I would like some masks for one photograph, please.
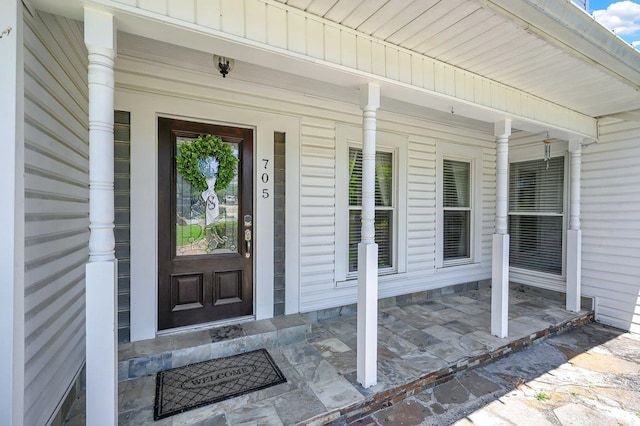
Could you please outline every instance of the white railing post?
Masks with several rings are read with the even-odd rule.
[[[509,236],[507,232],[508,196],[508,169],[509,165],[508,156],[508,143],[511,132],[511,120],[495,122],[496,151],[496,208],[495,231],[493,238],[492,277],[491,308],[491,334],[500,337],[508,337],[508,303],[509,281]]]
[[[581,196],[580,192],[581,178],[581,158],[582,154],[581,147],[582,138],[570,138],[569,142],[570,162],[570,214],[569,229],[567,232],[567,272],[566,309],[570,311],[577,312],[581,310],[581,245],[580,204]]]
[[[357,380],[363,387],[367,388],[377,383],[377,337],[378,279],[378,247],[375,241],[375,164],[376,142],[376,112],[380,104],[380,87],[376,84],[370,83],[361,87],[361,108],[363,112],[362,200],[361,218],[362,216],[361,241],[358,246],[358,283],[357,316]]]
[[[88,50],[89,122],[89,177],[90,189],[89,218],[90,222],[89,261],[86,267],[86,420],[88,425],[116,425],[118,417],[117,330],[117,262],[115,258],[114,211],[114,67],[116,52],[116,31],[113,15],[86,7],[84,13],[85,43]]]

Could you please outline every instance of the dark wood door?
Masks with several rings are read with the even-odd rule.
[[[160,330],[221,320],[253,314],[253,210],[252,169],[253,131],[248,129],[214,125],[163,118],[158,118],[158,326]],[[197,190],[184,179],[177,169],[176,158],[184,147],[199,136],[209,134],[217,136],[230,145],[238,161],[234,179],[224,188],[214,189],[218,163],[214,157],[200,158],[199,167],[207,179],[207,191]]]

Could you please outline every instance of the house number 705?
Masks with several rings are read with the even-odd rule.
[[[269,175],[266,171],[262,173],[261,178],[262,183],[267,184],[269,181]],[[262,198],[269,198],[270,194],[268,188],[263,188],[262,191]],[[268,166],[269,159],[261,159],[264,163],[264,170],[267,170]]]

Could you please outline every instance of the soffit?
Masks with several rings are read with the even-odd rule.
[[[510,19],[482,0],[277,0],[280,2],[363,33],[535,95],[584,114],[596,117],[640,108],[640,95],[637,85],[621,79],[575,52],[544,39],[521,22]]]
[[[606,62],[617,62],[617,57],[632,58],[630,69],[640,68],[640,54],[614,36],[569,2],[548,3],[540,0],[268,0],[289,6],[398,46],[408,49],[591,117],[599,117],[640,109],[640,77],[622,78]],[[82,0],[27,0],[35,8],[82,20]],[[589,49],[594,55],[585,55],[581,49],[572,47],[589,25],[599,27],[598,37],[582,44],[591,44]],[[139,0],[115,0],[124,3],[137,4]],[[546,33],[545,24],[550,24],[552,36]],[[640,71],[631,71],[631,75],[640,76]]]

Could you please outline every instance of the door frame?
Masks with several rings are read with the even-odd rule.
[[[219,92],[208,89],[201,94],[205,100],[197,100],[170,96],[176,89],[173,82],[167,81],[163,87],[153,86],[153,91],[122,90],[116,87],[115,109],[131,112],[131,252],[130,329],[132,342],[156,337],[157,333],[157,189],[157,118],[162,117],[239,127],[249,127],[254,129],[254,311],[256,319],[273,318],[273,197],[266,199],[255,196],[265,188],[273,192],[273,178],[265,185],[259,179],[258,171],[261,158],[273,159],[273,132],[284,132],[286,136],[286,187],[287,199],[299,200],[300,147],[300,118],[270,112],[263,109],[248,109],[222,101]],[[285,314],[299,312],[299,203],[293,202],[286,205],[286,267]],[[269,160],[270,174],[273,162]]]

